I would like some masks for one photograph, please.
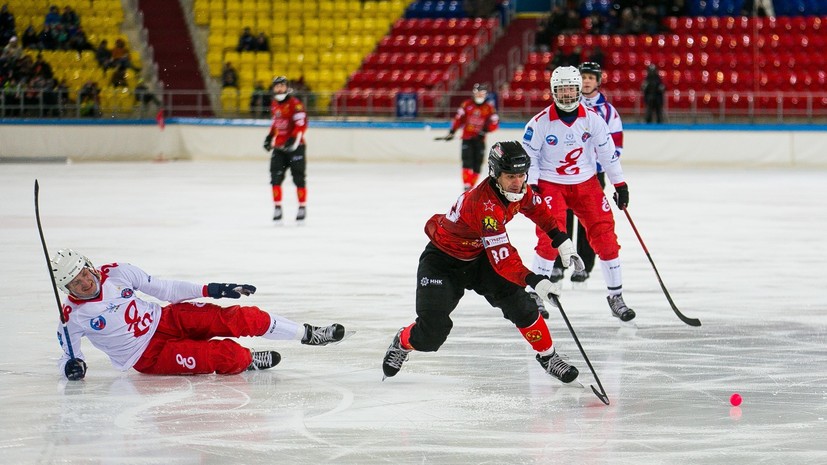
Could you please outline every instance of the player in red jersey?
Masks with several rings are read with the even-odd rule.
[[[271,157],[270,170],[273,202],[275,206],[273,220],[279,223],[282,219],[282,190],[281,185],[285,178],[285,172],[289,167],[296,188],[299,205],[296,220],[300,222],[305,220],[306,214],[306,199],[307,195],[305,174],[306,170],[306,146],[304,137],[307,127],[307,116],[303,103],[297,98],[290,95],[291,91],[287,77],[279,76],[272,80],[271,89],[274,95],[271,104],[272,123],[263,145],[268,152],[272,152]]]
[[[493,105],[487,101],[487,87],[476,83],[473,88],[473,98],[463,101],[453,118],[449,132],[443,139],[447,141],[452,140],[457,129],[463,127],[461,156],[462,162],[462,178],[465,191],[472,188],[477,182],[484,159],[485,149],[485,134],[496,130],[499,125],[499,118]]]
[[[534,194],[526,182],[530,159],[518,141],[497,142],[489,152],[489,176],[485,182],[462,194],[447,214],[436,214],[426,223],[425,233],[431,240],[420,257],[417,275],[416,311],[417,315],[415,322],[399,330],[383,358],[383,371],[386,378],[396,375],[411,351],[434,352],[445,342],[453,324],[450,315],[467,288],[483,296],[492,306],[500,308],[505,318],[512,322],[537,353],[536,359],[548,373],[566,383],[573,381],[578,375],[578,370],[561,359],[557,354],[547,325],[525,290],[527,284],[547,300],[560,290],[550,280],[527,269],[509,240],[505,225],[518,213],[522,213],[548,234],[566,264],[582,270],[582,262],[575,252],[572,241],[558,229],[556,221],[540,197]]]

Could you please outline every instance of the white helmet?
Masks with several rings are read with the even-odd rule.
[[[71,293],[66,286],[76,277],[80,274],[84,267],[94,271],[94,266],[88,258],[68,248],[66,249],[60,249],[51,260],[51,267],[57,286],[64,292],[68,294]]]
[[[561,109],[568,112],[575,110],[578,106],[582,87],[582,78],[578,69],[572,66],[560,67],[555,68],[551,75],[550,84],[553,99],[556,105]],[[570,97],[566,97],[558,96],[558,88],[564,86],[576,86],[576,92]]]

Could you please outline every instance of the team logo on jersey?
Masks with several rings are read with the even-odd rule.
[[[443,284],[443,280],[441,279],[436,279],[425,277],[423,277],[420,282],[421,286],[425,287],[429,285],[433,285],[442,286]]]
[[[587,131],[582,134],[581,139],[584,144],[590,137],[591,139],[591,134]]]
[[[546,138],[546,142],[548,145],[555,146],[558,144],[558,138],[554,135],[548,135]]]
[[[106,326],[106,321],[104,317],[103,316],[99,316],[90,320],[90,327],[94,330],[98,331],[103,330]]]
[[[543,339],[543,337],[542,333],[538,330],[532,330],[527,332],[524,336],[526,340],[530,343],[534,343],[539,341]]]
[[[610,204],[607,197],[605,195],[602,200],[602,204],[601,207],[604,212],[610,212],[611,210]]]
[[[176,354],[176,362],[183,367],[189,369],[194,369],[196,365],[196,361],[195,361],[194,357],[190,356],[191,357],[185,357],[180,354]]]
[[[498,223],[496,219],[490,216],[486,216],[482,221],[484,230],[489,231],[497,231],[498,227]]]
[[[487,201],[483,203],[484,209],[484,211],[493,211],[494,209],[494,204],[491,200],[487,200]]]
[[[529,127],[527,128],[526,129],[523,138],[526,141],[530,141],[532,140],[534,131],[533,128]]]
[[[121,297],[124,298],[130,298],[134,295],[134,291],[133,290],[129,288],[126,288],[121,291]]]
[[[565,144],[568,145],[572,145],[575,143],[575,139],[574,134],[573,134],[570,132],[566,134],[565,139]]]

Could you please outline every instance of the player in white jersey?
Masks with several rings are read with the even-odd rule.
[[[565,224],[566,209],[570,208],[583,224],[589,243],[600,258],[603,274],[608,290],[607,299],[613,316],[627,322],[635,317],[634,311],[625,305],[622,295],[622,279],[619,252],[620,247],[614,229],[614,220],[609,203],[597,179],[596,172],[597,161],[601,164],[615,190],[614,198],[618,208],[625,209],[628,204],[628,190],[615,146],[605,121],[595,112],[587,109],[580,101],[582,82],[581,75],[575,66],[557,67],[552,73],[550,85],[554,103],[533,117],[526,125],[522,143],[531,158],[531,166],[528,178],[529,184],[536,184],[541,196],[550,207],[559,225]],[[548,236],[538,231],[538,242],[532,272],[551,277],[557,252],[551,245]]]
[[[266,312],[254,306],[238,306],[222,307],[208,303],[185,301],[203,297],[220,298],[238,298],[254,294],[256,287],[246,284],[209,283],[205,285],[154,278],[136,266],[125,263],[112,263],[96,269],[88,258],[70,249],[60,249],[50,262],[57,286],[68,295],[61,308],[69,340],[64,340],[64,330],[58,328],[58,338],[64,352],[59,362],[60,371],[70,380],[82,380],[87,372],[80,339],[85,336],[94,346],[108,355],[114,367],[123,371],[133,368],[141,373],[166,375],[215,373],[234,374],[247,370],[272,368],[281,360],[276,351],[251,351],[231,339],[212,339],[218,337],[260,336],[277,340],[299,340],[305,345],[324,345],[342,340],[345,334],[344,326],[338,324],[322,327],[296,323],[284,317]],[[171,304],[164,306],[139,298],[138,291]]]
[[[623,129],[621,117],[615,108],[599,90],[602,78],[602,68],[597,62],[583,62],[579,68],[582,80],[581,96],[580,101],[588,108],[596,112],[607,124],[610,135],[615,144],[615,151],[618,157],[623,153]],[[576,244],[578,253],[584,261],[585,270],[581,271],[574,270],[571,275],[571,281],[576,282],[583,282],[588,279],[595,263],[595,253],[589,244],[582,224],[577,224],[578,231],[576,237]],[[555,262],[552,277],[562,278],[564,269],[559,258]],[[567,212],[567,230],[574,236],[574,216],[570,208]],[[605,174],[599,162],[597,162],[597,176],[602,189],[605,185]]]

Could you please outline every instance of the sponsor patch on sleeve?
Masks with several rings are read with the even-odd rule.
[[[495,236],[491,236],[483,237],[483,244],[485,248],[489,248],[503,245],[509,242],[506,232]]]
[[[527,127],[523,136],[523,140],[529,142],[532,140],[534,131],[532,127]]]

